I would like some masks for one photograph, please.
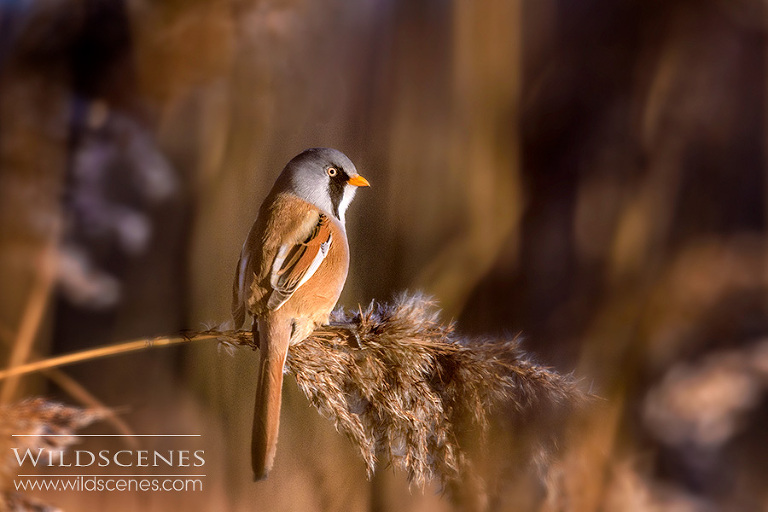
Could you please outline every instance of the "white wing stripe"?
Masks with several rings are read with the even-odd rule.
[[[326,256],[332,242],[332,237],[326,242],[321,244],[319,250],[306,272],[301,279],[294,290],[288,295],[284,296],[276,288],[279,277],[278,273],[282,266],[288,251],[291,246],[287,245],[282,245],[279,249],[272,267],[272,271],[270,281],[273,289],[268,302],[268,308],[274,311],[279,310],[292,295],[298,289],[308,280],[313,276]]]
[[[273,289],[277,287],[278,283],[279,275],[279,271],[281,268],[285,259],[289,246],[286,244],[280,246],[272,266],[270,281],[270,283]]]
[[[326,256],[332,240],[330,239],[326,242],[320,245],[320,249],[311,264],[307,271],[297,285],[297,289],[303,285],[308,279],[312,277]]]

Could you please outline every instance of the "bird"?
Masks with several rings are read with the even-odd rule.
[[[359,187],[370,187],[369,182],[359,174],[351,160],[341,151],[330,148],[309,148],[291,159],[279,175],[263,203],[244,243],[236,269],[233,286],[232,313],[236,330],[244,325],[248,313],[253,317],[252,329],[254,340],[258,340],[259,351],[251,449],[252,468],[255,481],[266,479],[273,465],[277,444],[282,390],[283,370],[289,346],[299,343],[308,337],[316,327],[327,324],[345,283],[349,267],[349,248],[345,226],[346,212]]]

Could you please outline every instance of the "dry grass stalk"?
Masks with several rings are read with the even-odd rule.
[[[51,236],[48,245],[40,257],[39,270],[36,282],[32,289],[26,308],[22,317],[17,335],[13,344],[9,360],[9,366],[16,366],[27,360],[30,354],[44,314],[55,278],[55,261],[56,253],[55,244],[58,239],[58,236]],[[18,380],[12,378],[5,380],[0,390],[0,403],[9,403],[17,390]],[[56,223],[55,231],[58,231],[58,223]]]
[[[17,366],[12,366],[0,371],[0,380],[46,370],[107,357],[112,357],[124,354],[153,348],[170,346],[185,343],[191,341],[199,341],[219,339],[223,335],[236,338],[236,333],[232,331],[209,330],[202,332],[193,333],[177,336],[150,338],[145,338],[86,350],[54,357]],[[251,333],[246,333],[249,338]]]
[[[57,385],[76,401],[80,405],[88,409],[104,411],[104,421],[113,428],[118,433],[124,436],[123,440],[127,445],[135,448],[139,445],[133,431],[126,421],[122,419],[116,411],[108,407],[97,398],[87,389],[74,379],[59,369],[54,368],[43,371],[44,375]]]

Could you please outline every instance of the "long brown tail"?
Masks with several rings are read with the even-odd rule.
[[[252,437],[252,466],[255,481],[266,478],[273,464],[276,451],[279,425],[283,377],[283,371],[291,334],[291,324],[289,320],[270,319],[258,320],[258,327],[260,343],[260,359],[258,371]]]

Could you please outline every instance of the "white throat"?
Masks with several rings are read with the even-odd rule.
[[[350,185],[345,185],[343,196],[338,208],[339,216],[342,225],[345,225],[345,219],[346,211],[355,195],[357,187]]]

